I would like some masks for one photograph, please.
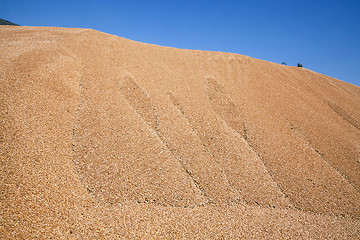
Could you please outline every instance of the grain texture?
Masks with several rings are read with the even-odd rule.
[[[0,33],[0,198],[0,234],[2,239],[115,239],[217,239],[256,238],[260,239],[303,238],[360,239],[360,88],[303,68],[285,66],[237,54],[177,49],[141,43],[87,29],[78,29],[0,26]]]

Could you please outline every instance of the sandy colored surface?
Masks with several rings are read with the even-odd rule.
[[[140,43],[91,30],[75,29],[0,26],[0,154],[1,165],[0,234],[2,239],[66,239],[163,238],[167,239],[306,238],[360,239],[360,88],[305,69],[280,65],[236,54],[175,49]]]

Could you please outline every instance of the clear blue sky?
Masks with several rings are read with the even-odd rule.
[[[137,1],[75,0],[71,1],[51,0],[0,0],[0,17],[21,25],[34,26],[52,26],[90,28],[138,41],[179,48],[231,52],[279,63],[284,62],[293,66],[301,62],[305,68],[360,86],[360,0],[264,0],[212,1],[189,0],[171,1],[141,0]]]

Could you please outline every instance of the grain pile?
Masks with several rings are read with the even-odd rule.
[[[234,239],[239,237],[252,238],[360,238],[360,88],[305,69],[280,65],[236,54],[175,49],[136,42],[92,30],[74,29],[0,26],[0,98],[1,202],[0,235],[5,239],[94,238],[176,238]]]

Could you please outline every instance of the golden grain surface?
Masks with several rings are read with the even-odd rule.
[[[77,29],[0,26],[0,33],[0,191],[0,234],[3,239],[216,239],[256,238],[279,239],[285,238],[355,239],[360,237],[360,88],[303,68],[285,66],[236,54],[178,49],[140,43],[88,29]]]

